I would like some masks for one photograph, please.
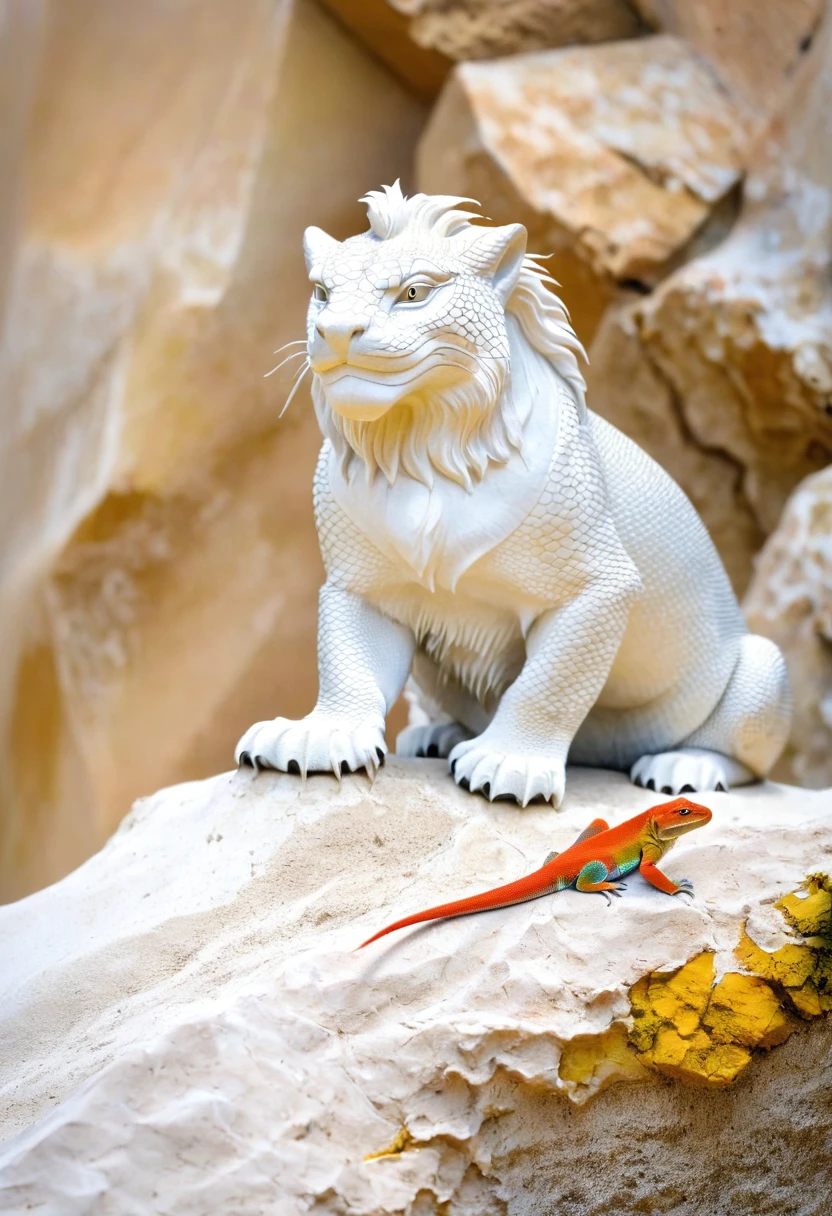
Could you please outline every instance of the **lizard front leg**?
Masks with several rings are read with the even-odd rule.
[[[385,715],[402,690],[412,662],[415,642],[409,630],[384,616],[362,598],[329,583],[322,587],[319,599],[318,644],[319,694],[315,709],[299,722],[281,718],[255,724],[241,737],[235,752],[236,762],[288,771],[331,771],[337,774],[365,768],[372,776],[388,751],[384,735]]]
[[[560,805],[564,793],[566,756],[575,733],[601,692],[620,644],[632,602],[641,585],[634,570],[631,576],[595,580],[560,609],[545,613],[535,621],[527,637],[527,659],[517,680],[507,689],[490,724],[477,738],[459,743],[450,754],[449,760],[456,782],[491,798],[512,797],[524,806],[536,796]]]
[[[693,886],[690,880],[685,878],[681,879],[676,883],[661,871],[656,864],[662,858],[660,854],[648,848],[643,851],[642,859],[638,868],[641,874],[649,884],[664,893],[671,895],[686,894],[693,895]]]

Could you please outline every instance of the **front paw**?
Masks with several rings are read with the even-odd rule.
[[[527,755],[505,751],[496,746],[484,735],[457,744],[450,753],[449,764],[456,783],[472,792],[481,792],[492,801],[496,799],[513,799],[525,807],[532,799],[539,798],[552,803],[556,808],[560,806],[565,790],[565,764],[554,755]]]
[[[340,715],[314,711],[305,718],[297,721],[282,718],[256,723],[242,736],[235,750],[237,764],[248,764],[256,768],[269,768],[287,772],[298,772],[305,776],[309,772],[333,772],[339,777],[345,772],[354,772],[364,768],[372,778],[382,764],[387,749],[384,737],[383,720],[366,720],[358,723]]]

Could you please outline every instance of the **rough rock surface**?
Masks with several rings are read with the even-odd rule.
[[[412,16],[410,32],[417,44],[435,49],[453,60],[477,60],[572,44],[589,44],[633,37],[643,29],[634,7],[628,0],[449,0],[389,0],[396,9]]]
[[[806,479],[787,503],[781,521],[757,558],[755,573],[744,604],[750,627],[778,642],[787,659],[795,700],[795,711],[790,745],[777,770],[783,779],[816,788],[832,785],[832,467]]]
[[[647,299],[608,314],[590,353],[590,399],[593,406],[637,440],[672,473],[695,502],[721,551],[738,592],[749,584],[752,555],[776,524],[788,495],[803,478],[832,460],[832,164],[828,152],[832,135],[832,20],[827,20],[804,64],[786,113],[772,125],[758,152],[745,188],[745,203],[739,220],[725,243],[677,270]]]
[[[796,66],[810,48],[826,6],[824,0],[746,0],[668,0],[632,0],[633,5],[648,26],[683,38],[698,53],[707,57],[740,103],[748,107],[751,117],[762,123],[782,105]]]
[[[575,892],[398,934],[358,954],[356,943],[397,915],[528,872],[600,813],[618,823],[656,798],[616,775],[573,769],[564,811],[488,803],[456,789],[442,762],[393,760],[370,790],[364,777],[310,779],[243,772],[169,789],[139,804],[100,854],[52,888],[0,910],[0,1038],[0,1210],[60,1216],[138,1212],[294,1216],[307,1212],[377,1216],[530,1216],[543,1213],[820,1214],[832,1165],[829,1023],[815,1016],[832,1005],[832,895],[821,880],[792,898],[802,879],[832,863],[830,795],[768,785],[710,797],[715,821],[676,845],[664,867],[695,882],[696,902],[668,898],[634,878],[615,906]]]
[[[677,39],[663,36],[596,46],[549,51],[457,68],[437,104],[419,146],[416,171],[420,188],[435,193],[454,193],[479,199],[488,215],[497,222],[523,221],[529,231],[532,250],[553,254],[549,267],[560,284],[579,336],[589,342],[602,313],[622,285],[647,289],[688,253],[694,238],[702,245],[715,234],[701,231],[711,220],[718,230],[746,158],[747,126],[706,64]]]
[[[307,394],[300,393],[278,426],[297,358],[268,380],[274,348],[303,334],[308,285],[300,249],[302,229],[315,221],[342,238],[362,225],[365,210],[355,201],[368,188],[406,173],[423,112],[420,104],[328,16],[307,0],[190,0],[133,5],[101,0],[50,5],[41,67],[20,172],[24,210],[0,346],[3,441],[0,457],[0,618],[0,899],[10,898],[64,873],[99,845],[138,794],[221,767],[241,730],[281,706],[288,713],[306,713],[315,697],[315,610],[321,575],[309,491],[320,438]],[[0,28],[0,44],[24,76],[32,35],[23,19]],[[0,98],[4,132],[23,104],[27,81],[8,74]]]
[[[403,79],[422,96],[435,97],[455,61],[485,59],[538,49],[627,38],[645,28],[629,0],[323,0],[324,5]]]

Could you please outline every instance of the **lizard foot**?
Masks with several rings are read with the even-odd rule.
[[[744,784],[755,778],[740,762],[718,752],[692,747],[653,755],[642,756],[630,769],[630,779],[636,785],[662,793],[676,795],[689,792],[712,791],[729,791],[731,784]]]
[[[694,889],[691,880],[686,878],[677,879],[677,889],[672,893],[675,895],[687,895],[694,896]]]
[[[606,897],[608,905],[611,905],[613,901],[613,896],[621,898],[621,891],[626,891],[626,886],[619,884],[614,884],[608,889],[601,890],[599,893]]]
[[[248,764],[255,768],[268,768],[286,772],[333,772],[337,776],[364,768],[372,778],[382,763],[387,750],[383,730],[383,719],[356,722],[342,716],[314,711],[305,718],[297,721],[282,718],[256,723],[242,736],[235,750],[237,764]]]
[[[396,740],[396,755],[410,757],[430,757],[447,758],[456,744],[471,738],[471,733],[463,726],[456,722],[432,722],[425,725],[408,726],[399,733]]]
[[[484,734],[475,738],[458,743],[450,752],[449,764],[456,783],[472,792],[480,792],[491,800],[500,799],[514,800],[525,806],[536,797],[551,802],[557,809],[562,800],[565,787],[565,771],[563,763],[554,757],[509,753],[496,749]]]

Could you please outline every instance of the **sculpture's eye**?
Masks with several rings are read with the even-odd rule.
[[[416,304],[426,301],[434,289],[433,285],[425,283],[414,283],[405,288],[396,299],[396,303]]]
[[[313,299],[317,302],[326,302],[328,298],[328,294],[327,290],[322,283],[316,282],[313,286]]]

